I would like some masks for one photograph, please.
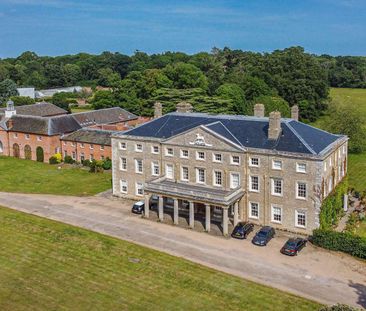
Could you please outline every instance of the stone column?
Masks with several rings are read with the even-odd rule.
[[[209,204],[205,204],[205,228],[206,232],[210,232],[211,218],[211,210],[210,210],[211,208]]]
[[[236,226],[238,224],[239,220],[239,204],[237,200],[234,204],[234,226]]]
[[[194,202],[190,201],[189,204],[189,227],[193,229],[194,227]]]
[[[178,199],[174,199],[174,212],[173,221],[175,225],[178,225],[179,223],[179,216],[178,203]]]
[[[346,194],[344,194],[343,201],[343,208],[346,213],[348,210],[348,195]]]
[[[150,195],[145,195],[144,211],[144,216],[145,218],[149,218],[150,199]]]
[[[226,207],[227,208],[223,208],[223,235],[226,236],[228,235],[228,208]]]
[[[158,216],[160,221],[162,222],[164,218],[163,209],[163,196],[160,195],[159,197],[158,206]]]

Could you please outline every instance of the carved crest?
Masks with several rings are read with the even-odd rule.
[[[209,147],[213,146],[211,144],[207,144],[205,141],[205,140],[204,136],[198,133],[196,135],[196,139],[192,142],[189,143],[192,145],[205,146]]]

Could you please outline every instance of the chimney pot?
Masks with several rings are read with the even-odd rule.
[[[281,134],[282,130],[281,127],[281,113],[278,111],[274,111],[270,113],[269,118],[268,138],[270,140],[277,140]]]
[[[162,116],[163,115],[162,110],[162,104],[159,102],[155,102],[154,107],[154,118],[158,118]]]
[[[193,108],[191,104],[187,102],[181,102],[176,105],[176,112],[183,113],[191,113],[193,110]]]
[[[295,105],[291,107],[291,118],[297,121],[299,120],[299,107],[296,105]]]
[[[254,110],[254,116],[257,117],[264,117],[265,113],[265,108],[263,104],[257,103],[256,105],[255,103]]]

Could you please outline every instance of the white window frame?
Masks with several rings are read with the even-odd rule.
[[[196,168],[196,183],[201,184],[206,184],[206,169],[204,168]],[[203,176],[204,181],[200,181],[200,172],[203,171]]]
[[[120,142],[119,145],[119,149],[122,150],[126,150],[127,148],[127,143],[125,142]]]
[[[159,162],[155,161],[152,161],[151,164],[151,175],[154,176],[159,176],[160,174],[160,167]],[[157,172],[155,172],[155,170],[157,167]]]
[[[135,172],[138,174],[143,174],[143,160],[141,159],[135,159]],[[139,167],[139,163],[141,160],[141,172],[139,169],[140,165]]]
[[[159,154],[159,146],[155,145],[152,145],[151,148],[151,153],[154,154]],[[157,148],[157,151],[155,151],[155,148]]]
[[[259,193],[260,191],[260,180],[259,176],[255,175],[250,175],[249,178],[249,191],[251,192],[255,192]],[[253,189],[252,177],[254,177],[258,179],[258,189]]]
[[[272,162],[272,169],[275,170],[282,170],[283,166],[283,162],[281,160],[273,159]],[[278,164],[279,164],[279,167],[275,165]]]
[[[232,189],[236,189],[240,187],[241,186],[241,182],[240,177],[241,179],[240,172],[230,172],[230,188]],[[234,174],[236,176],[238,176],[238,184],[235,188],[234,182],[233,184],[234,178],[233,179]]]
[[[283,216],[283,210],[281,206],[276,205],[272,204],[274,205],[271,205],[271,222],[279,224],[282,224]],[[274,216],[275,216],[275,212],[274,214],[275,209],[279,209],[280,211],[280,219],[282,220],[276,220]]]
[[[144,187],[143,183],[136,182],[135,185],[135,194],[138,196],[143,196],[144,194]],[[139,191],[140,189],[142,193],[139,193]]]
[[[42,141],[42,136],[37,136],[37,141]]]
[[[332,158],[330,155],[329,160],[329,167],[333,166],[332,165]]]
[[[180,152],[180,157],[185,159],[189,158],[189,150],[187,149],[181,149]],[[187,156],[184,155],[185,150],[187,152]]]
[[[230,160],[230,164],[233,165],[240,165],[240,156],[238,155],[231,155]],[[234,162],[234,158],[237,158],[238,160],[238,162]]]
[[[249,160],[249,166],[252,167],[260,167],[260,158],[258,157],[250,157]],[[257,164],[253,164],[253,162],[251,161],[256,160],[259,162]]]
[[[170,157],[174,156],[174,149],[171,147],[165,147],[165,156],[169,156]],[[171,150],[171,154],[170,152]]]
[[[165,174],[166,178],[170,179],[174,179],[174,165],[170,163],[167,163],[165,166]],[[171,171],[169,170],[168,171],[168,167],[171,168]],[[169,175],[168,174],[169,171]],[[171,172],[171,174],[170,173]]]
[[[120,183],[120,192],[126,194],[127,194],[128,190],[128,184],[127,180],[122,180],[121,178]],[[123,190],[123,188],[125,185],[126,190]]]
[[[223,172],[220,170],[214,170],[213,173],[213,185],[215,186],[222,187],[223,185]],[[216,173],[219,173],[220,174],[220,178],[219,178],[221,181],[221,183],[217,183],[218,177],[217,179]]]
[[[222,153],[214,153],[212,154],[213,160],[213,162],[220,163],[222,163],[223,157]],[[220,160],[217,160],[216,156],[220,156]]]
[[[307,200],[308,192],[308,190],[307,183],[302,181],[297,181],[296,184],[296,199],[305,200]],[[299,186],[300,184],[304,184],[305,186],[305,197],[301,196],[299,196]]]
[[[104,145],[100,145],[100,150],[104,150],[105,148],[105,146]]]
[[[136,143],[135,146],[135,152],[143,152],[143,145],[140,143]]]
[[[327,161],[324,161],[323,165],[324,171],[325,173],[327,169]]]
[[[90,144],[89,148],[91,149],[89,150],[93,150],[94,149],[94,145],[92,144]]]
[[[206,153],[203,151],[196,151],[196,160],[201,161],[205,161],[206,157]],[[203,156],[203,158],[200,157],[201,153]]]
[[[296,164],[296,172],[301,173],[306,173],[307,171],[307,164],[302,162],[299,163],[298,161]],[[304,169],[303,170],[299,168],[302,166],[304,166]]]
[[[306,228],[307,226],[307,213],[305,211],[301,211],[295,210],[295,227],[302,228]],[[299,224],[298,219],[299,214],[303,214],[305,219],[305,225]]]
[[[123,171],[127,171],[127,158],[123,157],[120,157],[120,170]]]
[[[182,166],[181,169],[181,181],[189,181],[189,167],[185,166]],[[184,170],[187,169],[187,178],[185,178],[184,174]]]
[[[18,134],[16,133],[14,133],[13,136],[13,138],[17,139],[18,138]]]
[[[274,177],[272,178],[271,179],[271,194],[274,196],[278,196],[282,197],[284,192],[284,182],[282,178]],[[277,180],[281,181],[281,193],[278,193],[274,191],[275,189],[275,180]]]
[[[28,140],[30,139],[30,135],[29,134],[25,134],[25,139]]]
[[[84,143],[80,143],[80,148],[84,148]]]
[[[249,204],[248,217],[252,219],[259,219],[260,211],[260,206],[258,202],[251,202],[250,200]],[[252,214],[253,209],[252,208],[252,204],[256,204],[257,206],[257,211],[258,215],[256,216]]]

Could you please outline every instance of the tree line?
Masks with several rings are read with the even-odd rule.
[[[270,53],[258,53],[236,50],[214,48],[210,53],[204,52],[191,55],[179,52],[169,52],[149,55],[137,50],[131,57],[118,53],[104,52],[98,56],[84,53],[54,57],[40,56],[33,52],[25,52],[16,58],[0,59],[0,94],[12,81],[19,86],[33,86],[38,89],[73,85],[92,86],[105,86],[105,90],[96,91],[91,99],[91,104],[97,109],[114,106],[120,106],[139,115],[153,115],[153,102],[158,101],[163,102],[165,113],[174,110],[175,104],[181,100],[189,101],[196,111],[216,113],[251,114],[255,103],[260,102],[266,106],[267,113],[275,109],[281,111],[284,116],[289,116],[290,107],[295,104],[299,105],[302,120],[315,121],[326,108],[329,86],[354,87],[366,87],[366,58],[358,57],[333,57],[325,55],[319,56],[306,53],[302,47],[292,47],[282,50],[277,50]]]

